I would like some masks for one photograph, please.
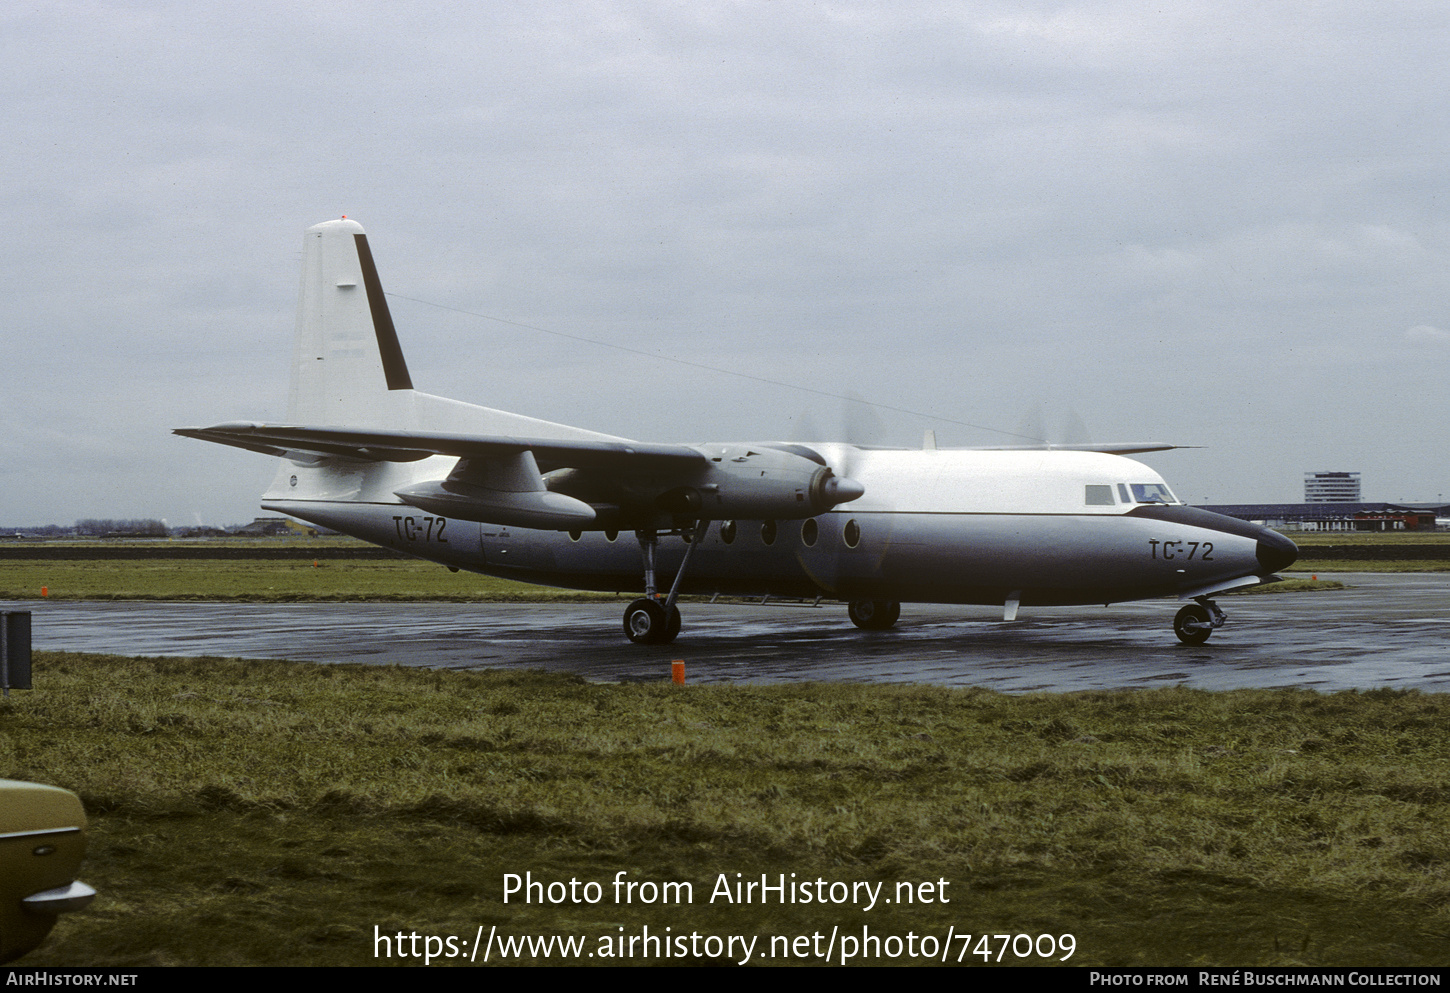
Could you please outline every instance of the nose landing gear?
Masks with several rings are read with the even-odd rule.
[[[853,624],[859,628],[867,630],[885,630],[891,628],[900,616],[900,603],[893,601],[856,600],[848,603],[848,615]]]
[[[1205,597],[1197,597],[1194,603],[1184,606],[1176,615],[1173,624],[1175,634],[1183,644],[1195,645],[1202,644],[1207,641],[1213,631],[1225,623],[1226,617],[1214,601]]]

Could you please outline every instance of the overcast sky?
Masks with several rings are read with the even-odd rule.
[[[284,418],[303,228],[345,214],[365,226],[418,389],[642,440],[697,441],[841,436],[843,402],[733,372],[927,414],[877,410],[883,441],[914,445],[932,427],[943,445],[1008,444],[1040,425],[1051,440],[1162,440],[1204,448],[1145,456],[1189,502],[1296,501],[1306,470],[1361,471],[1365,500],[1433,500],[1450,491],[1446,454],[1450,333],[1446,5],[1438,2],[764,3],[8,3],[1,12],[0,323],[0,525],[69,523],[80,517],[165,517],[171,524],[250,521],[274,461],[169,434],[171,427]],[[599,341],[591,345],[488,318]]]

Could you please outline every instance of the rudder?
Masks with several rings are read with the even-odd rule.
[[[413,388],[362,225],[344,218],[316,224],[305,231],[294,357],[287,417],[293,424],[350,425],[379,424],[388,408],[387,392]]]

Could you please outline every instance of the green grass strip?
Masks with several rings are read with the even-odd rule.
[[[590,936],[679,933],[797,936],[872,928],[877,935],[1073,934],[1073,965],[1445,965],[1450,937],[1450,697],[1411,691],[1161,690],[1008,696],[984,690],[892,685],[682,686],[661,683],[611,685],[537,673],[432,671],[394,667],[37,653],[34,689],[0,701],[0,776],[50,782],[78,791],[92,817],[90,855],[81,876],[102,891],[92,909],[66,918],[28,964],[374,964],[374,931],[473,936],[476,930]],[[707,902],[720,874],[885,884],[946,881],[950,902],[856,906]],[[691,882],[691,904],[502,902],[504,873],[544,880]]]

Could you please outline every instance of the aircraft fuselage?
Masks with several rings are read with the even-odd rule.
[[[281,423],[231,421],[175,433],[280,458],[279,472],[262,501],[265,508],[459,569],[559,587],[640,594],[623,612],[624,635],[638,644],[666,644],[680,632],[679,593],[820,598],[845,600],[853,624],[876,631],[893,625],[903,602],[997,604],[1011,620],[1019,606],[1089,604],[1165,596],[1189,599],[1173,623],[1180,640],[1200,644],[1225,620],[1210,596],[1227,589],[1269,581],[1297,555],[1293,542],[1267,529],[1183,506],[1154,471],[1124,455],[1173,448],[1154,442],[1003,450],[937,449],[930,435],[921,450],[867,448],[843,443],[647,443],[415,391],[366,236],[357,222],[339,218],[306,229],[287,419]]]
[[[712,521],[680,584],[682,593],[972,604],[1056,605],[1102,603],[1202,592],[1247,575],[1270,573],[1294,560],[1293,543],[1265,528],[1180,505],[1134,501],[1132,487],[1162,487],[1162,478],[1142,464],[1120,456],[1078,452],[876,451],[820,444],[827,457],[853,459],[852,475],[864,484],[866,496],[813,517],[789,520]],[[270,493],[264,507],[460,569],[545,585],[621,593],[641,588],[640,549],[631,532],[593,530],[562,532],[473,523],[432,514],[388,498],[403,467],[394,466],[373,488],[377,501],[298,499]],[[661,539],[655,561],[661,588],[670,586],[688,545],[683,535]],[[436,477],[439,469],[420,464],[413,474]]]

